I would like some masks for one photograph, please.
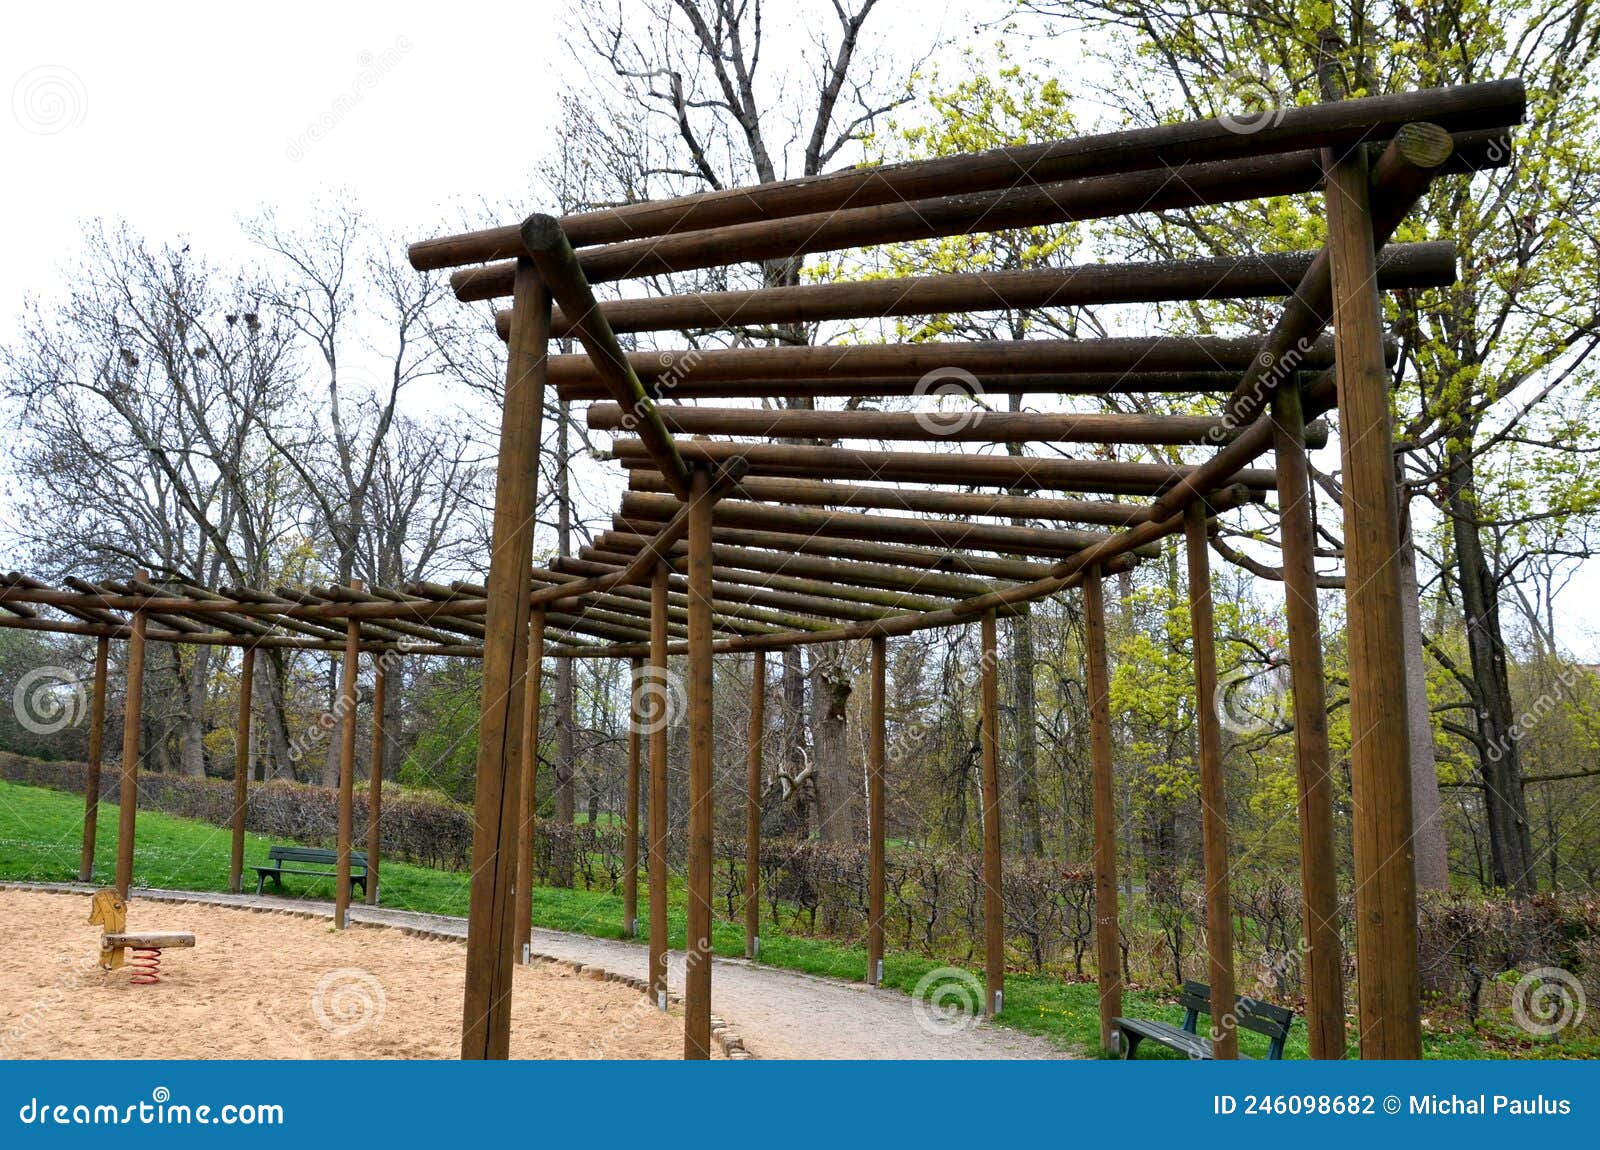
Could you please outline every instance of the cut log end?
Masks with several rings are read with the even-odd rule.
[[[1394,140],[1394,148],[1409,162],[1421,169],[1432,169],[1442,166],[1454,151],[1454,142],[1449,132],[1438,125],[1425,122],[1412,122],[1399,127]]]
[[[530,253],[549,252],[559,250],[565,239],[558,217],[543,213],[533,213],[521,224],[521,235],[525,246]]]

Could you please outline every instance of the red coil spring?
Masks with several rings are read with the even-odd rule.
[[[131,965],[134,969],[129,982],[136,985],[154,984],[160,981],[159,974],[161,949],[134,948],[132,952]]]

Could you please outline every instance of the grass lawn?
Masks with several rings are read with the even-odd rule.
[[[52,790],[0,782],[0,879],[75,881],[81,848],[83,807],[78,797]],[[146,810],[139,815],[134,885],[202,891],[226,891],[231,840],[229,830]],[[1074,983],[1051,977],[1008,973],[1001,1024],[1046,1037],[1075,1052],[1089,1054],[1098,1050],[1097,992],[1093,983]],[[1507,1024],[1484,1023],[1476,1028],[1435,1026],[1424,1032],[1425,1056],[1439,1058],[1600,1057],[1600,1042],[1531,1040]],[[387,861],[382,864],[382,904],[389,908],[464,916],[468,908],[468,875]],[[538,888],[533,895],[533,921],[541,927],[610,938],[622,936],[623,901],[620,893]],[[861,979],[866,971],[866,947],[788,934],[764,921],[761,960],[770,965],[845,979]],[[884,985],[912,992],[922,978],[948,963],[894,951],[885,958]],[[1181,1023],[1183,1011],[1164,994],[1133,989],[1124,995],[1124,1013]],[[114,873],[117,807],[103,804],[97,824],[95,873],[108,882]],[[669,946],[682,949],[686,929],[682,876],[674,876],[669,891]],[[743,924],[717,920],[712,941],[717,955],[743,956]],[[287,893],[308,898],[332,899],[332,881],[294,877]],[[247,833],[245,851],[246,883],[253,877],[248,867],[265,861],[269,846],[282,841]],[[1286,1056],[1306,1057],[1304,1027],[1294,1027]],[[1242,1031],[1242,1051],[1258,1056],[1265,1052],[1266,1039]],[[1171,1054],[1146,1042],[1140,1058]]]

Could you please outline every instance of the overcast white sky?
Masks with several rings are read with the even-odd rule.
[[[562,75],[572,77],[554,30],[566,6],[547,3],[308,3],[291,0],[266,7],[172,2],[155,8],[103,3],[11,6],[0,46],[0,85],[11,98],[11,113],[0,118],[8,178],[2,191],[4,256],[0,261],[0,339],[7,338],[29,291],[56,291],[87,219],[123,219],[152,240],[187,239],[213,263],[252,258],[237,221],[274,205],[289,219],[317,199],[350,189],[374,221],[413,237],[451,230],[489,205],[535,209],[530,176],[549,140],[543,126],[554,117]],[[890,0],[881,16],[898,48],[929,42],[941,28],[966,45],[974,42],[971,4]],[[1600,648],[1600,568],[1592,562],[1565,596],[1575,625],[1562,639],[1592,660]],[[1081,61],[1062,62],[1063,76],[1081,76]]]

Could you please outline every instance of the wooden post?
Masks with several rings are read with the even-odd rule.
[[[689,841],[685,997],[685,1059],[704,1059],[710,1056],[710,1025],[713,835],[713,769],[712,536],[713,502],[709,494],[710,471],[696,467],[691,475],[688,578],[689,644]]]
[[[1116,823],[1113,771],[1113,745],[1109,700],[1109,681],[1102,573],[1097,566],[1088,571],[1083,582],[1090,737],[1091,779],[1094,845],[1095,921],[1101,1047],[1115,1054],[1118,1034],[1113,1021],[1122,1014],[1122,981],[1120,955]]]
[[[761,777],[765,728],[764,705],[766,678],[765,651],[755,651],[753,655],[751,676],[746,785],[746,844],[744,896],[746,958],[753,960],[759,959],[760,945]]]
[[[1212,1040],[1216,1059],[1235,1059],[1238,1055],[1229,869],[1229,848],[1220,723],[1217,711],[1218,678],[1215,658],[1213,604],[1210,583],[1206,508],[1202,501],[1189,504],[1184,513],[1194,663],[1205,886],[1206,931],[1212,999]]]
[[[994,609],[983,612],[981,625],[982,647],[981,713],[983,870],[985,890],[985,991],[984,1014],[990,1017],[999,1015],[1003,1008],[1005,939],[999,781],[999,743],[998,664],[996,650],[996,618]]]
[[[1421,1057],[1420,1008],[1404,634],[1399,563],[1399,521],[1387,374],[1383,359],[1380,305],[1376,284],[1366,151],[1358,146],[1343,154],[1324,152],[1342,461],[1347,614],[1358,1001],[1362,1059]]]
[[[668,877],[669,805],[668,771],[670,714],[668,707],[668,643],[669,569],[665,563],[658,563],[652,577],[649,708],[646,718],[650,739],[648,834],[649,932],[648,982],[650,998],[662,1012],[668,1008],[667,885]]]
[[[103,743],[109,648],[110,638],[102,636],[97,639],[95,667],[88,737],[88,766],[85,790],[85,816],[79,882],[89,882],[93,876],[98,809],[103,757]]]
[[[132,878],[140,760],[145,642],[147,620],[144,610],[133,611],[130,621],[123,745],[120,771],[118,840],[115,885],[120,897],[127,901]],[[134,576],[138,582],[148,581],[148,573],[141,570]]]
[[[350,896],[351,856],[353,832],[353,796],[357,724],[358,680],[361,638],[358,619],[350,618],[347,622],[339,701],[341,739],[339,765],[338,828],[336,847],[336,881],[334,927],[341,930],[346,926]],[[353,590],[361,591],[364,585],[359,581],[352,581]]]
[[[1304,443],[1304,421],[1299,389],[1279,388],[1273,402],[1283,564],[1296,748],[1308,1046],[1312,1058],[1335,1059],[1345,1057],[1344,1004],[1330,757],[1316,577],[1310,482]]]
[[[250,762],[254,664],[256,649],[251,646],[244,648],[238,689],[239,693],[236,727],[235,767],[233,791],[232,831],[229,890],[235,893],[241,892],[244,853]]]
[[[369,813],[367,829],[367,882],[365,890],[365,903],[376,906],[379,900],[381,839],[381,808],[383,773],[385,754],[385,713],[387,694],[387,652],[378,654],[374,661],[374,686],[372,702],[370,774],[369,781]]]
[[[547,611],[544,605],[536,605],[530,610],[521,740],[519,815],[517,831],[516,906],[514,930],[520,957],[526,958],[531,945],[533,868],[536,847],[538,750],[540,734],[540,707],[542,699],[542,665]]]
[[[869,906],[868,925],[868,984],[875,986],[881,985],[883,976],[885,887],[885,728],[886,640],[878,635],[871,640],[871,684],[869,704],[868,793],[869,864],[868,883]]]
[[[482,662],[481,706],[474,806],[474,826],[461,1057],[470,1059],[509,1058],[513,964],[518,960],[515,912],[518,830],[521,808],[521,761],[528,650],[532,549],[550,311],[550,295],[529,260],[516,262],[514,302],[498,458]]]
[[[633,938],[637,936],[641,760],[641,736],[638,702],[644,661],[634,657],[630,662],[630,693],[631,697],[626,772],[624,876],[624,937]]]

